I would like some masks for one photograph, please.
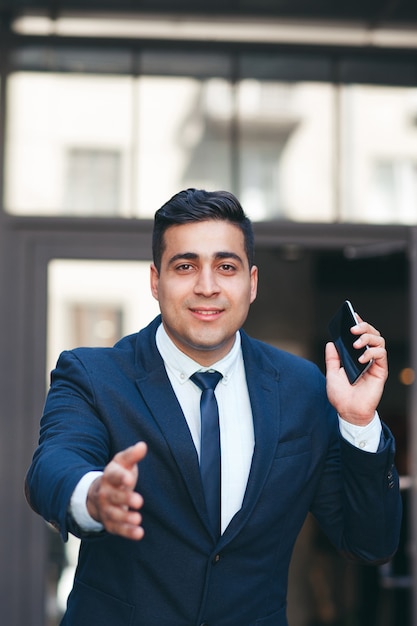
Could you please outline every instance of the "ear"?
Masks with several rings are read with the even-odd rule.
[[[159,273],[154,263],[151,263],[150,270],[150,284],[151,292],[153,296],[156,300],[159,300],[158,288],[159,284]]]
[[[257,266],[253,265],[250,271],[251,289],[250,299],[250,303],[251,303],[255,300],[257,295],[258,277],[258,270]]]

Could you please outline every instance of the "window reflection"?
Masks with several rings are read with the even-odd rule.
[[[143,217],[152,217],[155,210],[181,188],[192,187],[232,189],[240,197],[248,214],[255,220],[278,218],[332,220],[330,172],[331,132],[331,86],[312,83],[285,83],[247,79],[238,82],[235,87],[226,78],[198,78],[182,76],[142,76],[138,78],[71,74],[20,73],[11,75],[9,90],[9,122],[7,131],[6,206],[10,212],[25,214]],[[320,143],[321,159],[310,159]]]
[[[344,89],[342,106],[344,138],[344,166],[343,170],[344,192],[343,220],[347,221],[379,223],[397,223],[412,224],[417,222],[417,89],[352,85]]]
[[[272,73],[276,66],[244,65],[240,68],[246,77],[232,83],[230,57],[195,55],[187,68],[187,54],[142,53],[139,65],[145,73],[139,76],[100,74],[69,73],[12,72],[8,86],[5,173],[5,207],[13,214],[134,217],[151,218],[158,207],[179,190],[186,187],[221,188],[236,192],[248,214],[255,220],[333,221],[412,224],[417,222],[417,89],[352,85],[336,87],[328,82],[273,80]]]
[[[332,88],[329,84],[264,82],[248,79],[239,84],[238,98],[240,138],[239,150],[240,170],[240,193],[243,204],[253,219],[259,220],[280,218],[307,221],[334,221],[331,193],[332,163],[331,159],[333,120]]]
[[[8,105],[9,117],[6,148],[5,205],[8,211],[16,214],[151,217],[159,206],[180,189],[191,186],[230,189],[232,185],[230,140],[231,86],[222,79],[198,80],[193,78],[145,77],[138,78],[29,73],[19,72],[10,77]]]
[[[118,214],[121,197],[121,150],[78,148],[69,148],[65,156],[65,170],[63,212],[72,215],[95,215],[99,210],[102,215],[114,216]]]
[[[124,177],[123,184],[128,188],[130,171],[125,165],[125,172],[120,172],[120,163],[131,152],[132,118],[131,80],[124,77],[112,77],[35,73],[14,73],[9,79],[8,90],[8,121],[6,139],[5,205],[10,212],[22,214],[53,215],[71,214],[102,215],[113,213],[129,217],[130,213],[129,199],[120,187],[120,176]]]
[[[139,216],[152,216],[154,211],[179,190],[187,187],[231,189],[231,129],[232,93],[230,84],[222,79],[199,80],[192,78],[150,77],[140,77],[138,85],[138,124],[137,137],[138,155],[137,178],[137,203]]]

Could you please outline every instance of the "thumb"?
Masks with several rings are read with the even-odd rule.
[[[339,356],[336,348],[334,342],[328,342],[325,348],[325,352],[326,372],[330,373],[331,372],[336,372],[340,369],[341,365]]]

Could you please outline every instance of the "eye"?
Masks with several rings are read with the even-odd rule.
[[[193,268],[193,266],[189,263],[182,263],[178,265],[177,265],[175,269],[180,272],[187,272],[192,270]]]
[[[229,263],[224,263],[220,265],[219,269],[227,273],[228,273],[232,272],[236,270],[235,266]]]

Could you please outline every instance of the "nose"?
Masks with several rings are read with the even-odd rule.
[[[196,293],[203,295],[206,297],[208,297],[219,292],[220,289],[217,280],[215,272],[210,268],[200,268],[200,270],[198,273],[197,278],[194,289]]]

